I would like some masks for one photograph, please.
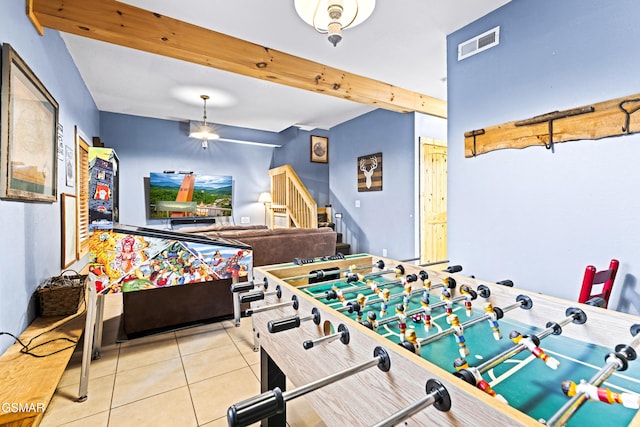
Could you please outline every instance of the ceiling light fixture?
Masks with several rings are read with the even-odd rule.
[[[301,18],[319,32],[323,34],[328,34],[328,39],[335,47],[342,39],[342,30],[354,27],[365,21],[372,13],[375,7],[375,0],[319,0],[315,1],[305,0],[295,0],[295,7],[296,11]]]
[[[202,140],[201,145],[203,149],[208,149],[208,140],[213,140],[221,138],[218,135],[211,126],[207,125],[206,118],[207,120],[206,109],[206,103],[210,96],[207,95],[201,95],[200,98],[203,99],[204,104],[203,121],[202,125],[198,126],[194,131],[189,134],[189,137],[198,139]]]

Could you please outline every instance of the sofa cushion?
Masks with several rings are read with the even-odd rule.
[[[200,227],[200,230],[207,229],[197,233],[213,238],[223,238],[236,240],[252,247],[253,251],[253,266],[258,266],[292,262],[294,258],[309,258],[334,255],[336,250],[337,234],[329,227],[317,228],[295,228],[261,229],[249,228],[245,226],[241,229],[216,229],[209,227]]]

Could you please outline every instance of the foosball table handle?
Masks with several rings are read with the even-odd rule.
[[[449,273],[456,273],[462,271],[463,269],[461,265],[455,265],[447,267],[444,271],[445,271]]]
[[[514,282],[512,280],[506,279],[504,280],[503,280],[496,282],[496,284],[508,287],[512,287],[514,286]]]
[[[267,325],[269,333],[276,333],[296,328],[300,326],[301,322],[299,316],[295,315],[296,316],[292,316],[275,320],[270,320]]]
[[[240,296],[240,302],[243,303],[248,303],[256,301],[263,300],[265,296],[263,291],[255,291],[251,292],[248,292]]]
[[[251,280],[250,282],[246,282],[233,284],[231,285],[230,289],[232,293],[244,292],[253,290],[255,287],[254,283]]]
[[[309,320],[313,320],[316,325],[319,325],[321,321],[321,315],[319,310],[315,306],[312,310],[311,315],[306,317],[302,318],[296,315],[274,320],[270,320],[267,324],[268,329],[270,333],[276,333],[296,328],[300,326],[302,322]]]
[[[227,420],[229,426],[247,426],[269,417],[280,414],[285,410],[285,400],[280,389],[276,387],[272,390],[253,397],[233,405],[227,410]]]

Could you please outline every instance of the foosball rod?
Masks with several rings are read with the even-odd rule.
[[[384,261],[379,260],[375,263],[370,265],[366,265],[360,266],[352,265],[345,269],[335,270],[319,270],[315,272],[297,276],[289,277],[280,280],[286,281],[290,281],[310,278],[313,279],[319,279],[337,274],[346,273],[370,268],[374,268],[383,269],[385,265]],[[315,283],[311,285],[317,285]]]
[[[267,418],[283,413],[286,407],[286,402],[296,398],[372,367],[376,366],[384,372],[389,372],[391,362],[388,354],[386,350],[379,346],[374,349],[374,359],[359,364],[290,391],[282,391],[277,387],[272,390],[233,405],[227,410],[227,420],[229,426],[246,426]]]
[[[426,384],[426,391],[427,395],[421,399],[394,414],[374,425],[373,427],[392,427],[408,418],[429,406],[433,406],[437,409],[444,412],[448,411],[451,407],[451,400],[447,389],[438,381],[434,379],[429,379]]]
[[[377,321],[372,325],[374,329],[397,320],[399,319],[399,315],[392,315],[381,320]],[[414,315],[419,314],[425,311],[426,307],[420,307],[415,309],[407,311],[405,314],[406,317],[410,317]],[[428,306],[428,308],[433,309],[441,307],[447,305],[447,301],[441,301]],[[463,301],[467,299],[467,295],[462,295],[457,297],[452,298],[449,302],[454,303]],[[474,294],[471,294],[472,299],[477,299],[477,296],[474,298]]]
[[[365,280],[381,276],[387,274],[394,273],[399,276],[403,275],[405,272],[403,265],[399,265],[394,268],[370,273],[365,275],[354,273],[350,273],[345,277],[340,278],[332,280],[323,281],[295,287],[298,289],[307,289],[307,288],[344,282],[348,283],[357,282],[364,282]]]
[[[562,332],[562,328],[570,323],[579,324],[583,324],[586,322],[587,318],[586,314],[579,308],[570,307],[566,310],[565,314],[567,317],[559,322],[548,322],[546,325],[546,329],[535,335],[535,340],[538,342],[551,335],[560,335]],[[517,354],[527,348],[524,344],[516,344],[516,345],[500,354],[473,368],[482,374],[499,365],[505,361],[510,359]]]
[[[494,307],[495,312],[507,312],[517,308],[521,308],[527,310],[532,307],[532,301],[527,295],[518,295],[516,299],[517,302],[504,308]],[[440,332],[422,339],[418,340],[418,347],[431,343],[445,336],[453,334],[456,330],[453,328],[449,328]],[[484,315],[480,316],[460,324],[463,329],[469,326],[472,326],[481,322],[487,320],[491,317],[488,313]]]
[[[345,303],[344,307],[337,308],[336,311],[339,312],[347,311],[350,313],[354,311],[355,304],[358,304],[356,300]],[[447,287],[451,289],[455,289],[456,283],[453,278],[448,278],[450,279],[448,284],[441,284],[435,285],[438,287]],[[405,296],[405,293],[398,293],[389,296],[388,301],[391,301]],[[425,291],[422,289],[415,289],[410,292],[409,299],[416,295],[421,294]],[[367,302],[367,304],[373,304],[384,301],[381,297],[376,297]],[[450,301],[458,301],[462,299],[466,299],[466,296],[461,296],[459,297],[455,297]],[[444,305],[447,301],[443,301]],[[416,312],[412,314],[418,314]]]
[[[275,309],[280,308],[291,306],[297,311],[299,307],[299,303],[297,295],[292,295],[291,301],[284,302],[268,305],[263,306],[255,308],[250,308],[245,311],[246,316],[251,316],[254,314]]]
[[[407,274],[404,279],[399,279],[387,281],[385,282],[375,283],[375,285],[378,289],[390,286],[400,285],[405,281],[412,283],[417,282],[419,278],[423,283],[429,279],[428,273],[422,269],[418,274]],[[449,276],[444,283],[444,281],[438,284],[429,286],[428,291],[430,292],[437,289],[446,287],[453,290],[457,285],[456,280]],[[321,294],[312,296],[316,299],[321,299],[325,298],[328,300],[337,299],[337,291],[333,289],[325,292],[324,296]],[[371,288],[371,285],[364,285],[359,287],[338,289],[344,293],[354,293],[369,289]],[[426,289],[423,288],[419,290],[414,290],[414,292],[422,292]]]
[[[303,348],[306,350],[313,348],[318,344],[325,343],[329,343],[334,341],[339,338],[341,343],[345,345],[349,344],[350,340],[350,334],[347,327],[343,323],[338,326],[338,332],[331,334],[327,335],[323,337],[312,340],[307,340],[303,342]]]
[[[333,289],[326,291],[324,295],[320,294],[312,296],[316,299],[321,299],[325,298],[328,300],[338,299],[338,290],[343,294],[356,293],[366,290],[371,289],[371,285],[364,285],[362,286],[354,287],[335,290]],[[374,284],[378,288],[399,285],[406,283],[404,282],[412,283],[418,281],[418,276],[414,274],[407,274],[404,279],[399,279],[376,283]]]
[[[637,355],[635,349],[640,343],[640,324],[635,324],[631,326],[630,331],[633,338],[629,344],[620,344],[615,347],[615,351],[608,354],[605,359],[606,364],[590,379],[588,383],[597,387],[606,381],[616,370],[623,371],[627,369],[628,365],[628,361],[636,359]],[[564,426],[575,413],[590,397],[584,392],[579,392],[567,402],[547,421],[547,426]]]

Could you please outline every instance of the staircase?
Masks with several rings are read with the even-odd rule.
[[[315,201],[294,170],[290,165],[284,165],[279,167],[269,170],[271,182],[271,194],[273,202],[270,206],[268,224],[271,228],[312,228],[328,226],[335,230],[335,225],[331,221],[331,212],[330,207],[318,208]],[[345,255],[350,253],[350,244],[342,242],[342,233],[337,233],[336,251]]]
[[[293,169],[290,165],[285,165],[269,170],[271,180],[271,193],[273,202],[271,206],[270,225],[271,228],[290,228],[294,227],[305,228],[314,228],[318,227],[317,216],[317,204]]]

